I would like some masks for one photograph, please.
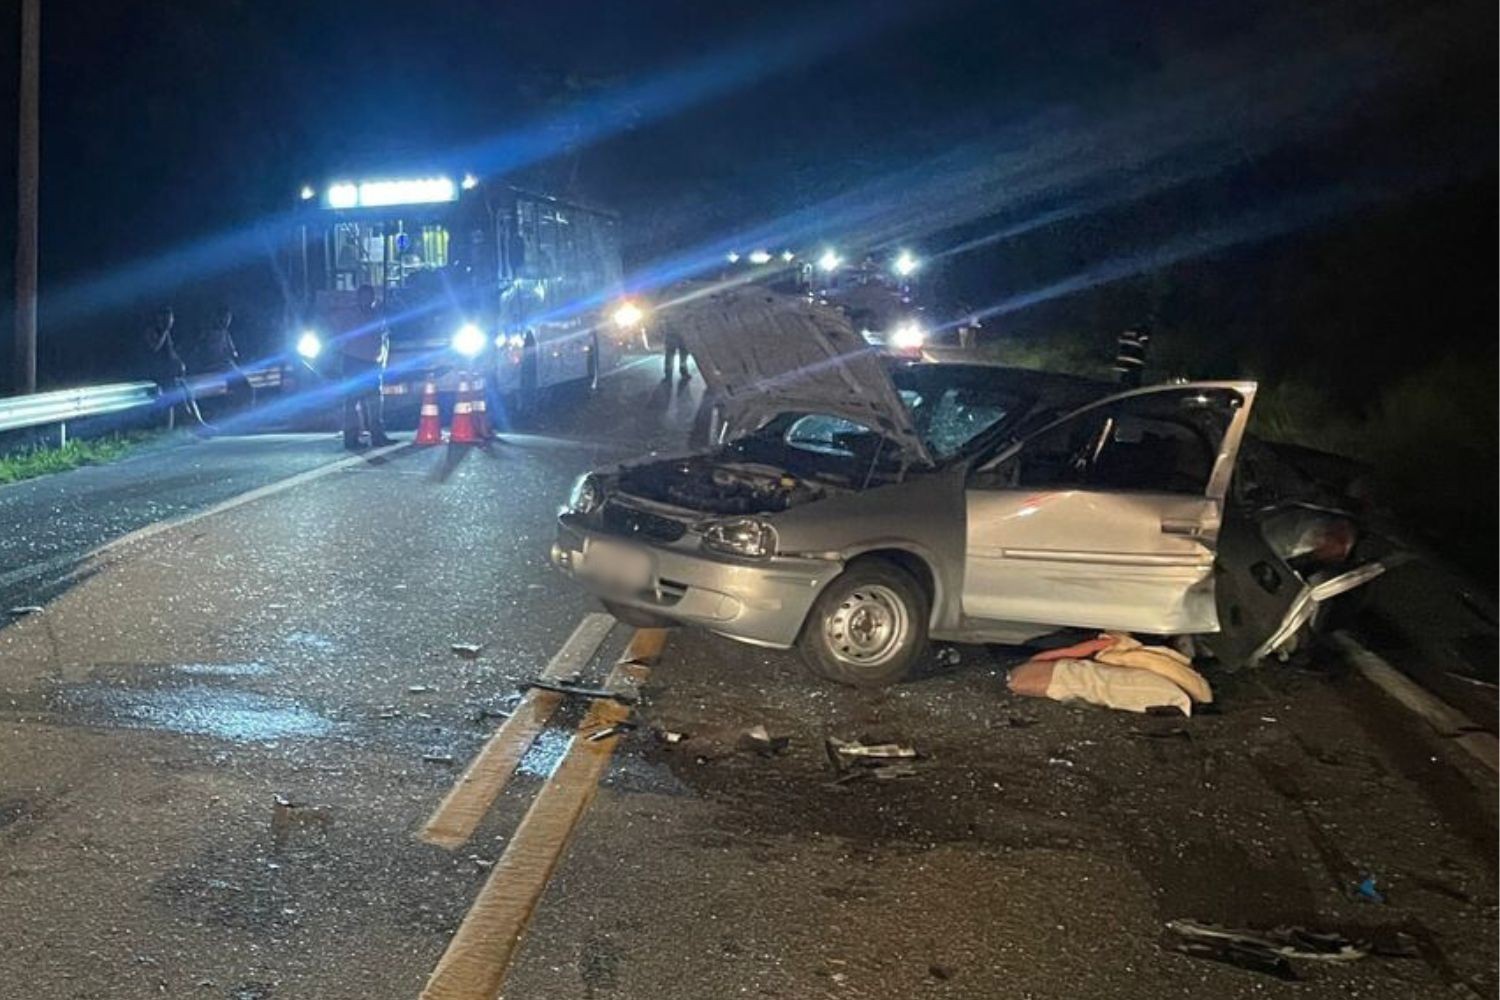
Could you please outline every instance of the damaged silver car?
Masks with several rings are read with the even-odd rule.
[[[880,685],[899,679],[918,661],[930,638],[967,642],[1020,642],[1066,627],[1199,637],[1226,664],[1248,663],[1291,647],[1327,599],[1378,575],[1386,564],[1363,550],[1355,520],[1310,491],[1300,495],[1269,449],[1245,438],[1257,385],[1242,381],[1193,382],[1133,390],[1069,376],[983,365],[892,363],[875,355],[839,315],[802,300],[755,288],[702,297],[675,319],[709,387],[714,445],[694,453],[641,460],[582,476],[560,517],[551,561],[597,595],[619,619],[638,625],[696,625],[745,642],[799,650],[816,674],[845,684]],[[1242,450],[1282,475],[1275,490],[1235,474]]]

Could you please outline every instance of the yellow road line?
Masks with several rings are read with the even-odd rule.
[[[420,840],[452,850],[466,842],[509,780],[519,762],[564,698],[560,693],[531,689],[526,692],[512,714],[505,720],[472,761],[417,836]],[[596,613],[586,615],[540,676],[551,681],[569,678],[587,664],[615,624],[611,615]]]
[[[551,778],[539,793],[431,975],[420,1000],[492,1000],[497,997],[520,940],[575,827],[593,797],[619,739],[615,734],[592,740],[587,737],[608,730],[629,716],[629,709],[611,700],[595,700]],[[664,630],[638,630],[605,684],[612,689],[629,689],[643,684],[666,639]]]

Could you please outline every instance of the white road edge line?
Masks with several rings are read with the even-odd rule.
[[[401,442],[341,459],[252,489],[200,510],[145,526],[106,542],[82,554],[64,554],[0,575],[0,591],[58,570],[88,562],[119,548],[148,539],[157,535],[233,509],[248,503],[288,490],[341,470],[412,447],[409,442]]]

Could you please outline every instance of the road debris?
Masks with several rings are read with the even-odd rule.
[[[426,685],[417,684],[408,686],[407,693],[416,694],[433,692],[434,688]]]
[[[424,762],[437,764],[452,765],[454,762],[454,756],[450,753],[432,752],[423,754],[422,759]]]
[[[867,744],[857,741],[845,741],[830,736],[827,741],[830,752],[840,758],[868,760],[914,759],[920,756],[913,747],[894,743]]]
[[[467,643],[453,643],[449,646],[451,651],[462,658],[469,659],[476,659],[483,648],[481,644]]]
[[[897,741],[880,742],[848,741],[830,736],[825,741],[825,750],[832,766],[839,775],[834,784],[843,784],[869,777],[879,780],[891,780],[918,776],[921,772],[917,762],[921,755],[914,747]]]
[[[1369,952],[1339,934],[1318,932],[1296,927],[1279,927],[1265,931],[1226,928],[1190,920],[1179,919],[1167,922],[1167,929],[1179,939],[1174,948],[1186,955],[1217,961],[1291,981],[1298,979],[1290,959],[1328,962],[1346,962],[1361,959]]]
[[[395,705],[384,705],[379,707],[377,717],[382,720],[388,720],[401,717],[402,713]]]
[[[674,746],[683,742],[688,738],[689,734],[679,731],[657,729],[655,732],[658,739],[662,742],[668,745]]]
[[[585,686],[575,682],[545,679],[536,679],[524,683],[519,687],[522,692],[535,689],[549,691],[570,697],[611,700],[623,705],[632,706],[638,701],[637,695],[630,692]]]
[[[945,645],[938,649],[935,656],[936,661],[939,665],[946,666],[958,666],[962,661],[962,655],[956,647],[949,645]]]
[[[1362,901],[1379,904],[1383,904],[1387,902],[1386,896],[1377,887],[1377,877],[1373,874],[1368,874],[1355,888],[1356,897]]]
[[[43,611],[43,607],[35,605],[24,605],[12,607],[7,610],[7,614],[11,616],[18,617],[39,613]]]
[[[782,753],[789,749],[790,735],[780,735],[772,736],[763,724],[758,724],[742,732],[738,744],[740,749],[757,753],[767,757]]]
[[[624,735],[637,728],[636,723],[628,720],[623,720],[595,731],[586,738],[590,742],[598,742],[610,737]]]
[[[325,828],[331,823],[332,817],[331,811],[328,807],[308,805],[294,802],[285,796],[277,794],[273,800],[271,824],[273,839],[278,846],[283,846],[288,838],[292,829],[296,827],[317,826]]]

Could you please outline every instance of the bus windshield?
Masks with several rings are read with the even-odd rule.
[[[422,285],[438,283],[438,272],[450,266],[452,234],[447,226],[438,222],[393,218],[378,220],[338,221],[329,226],[327,245],[328,250],[327,289],[337,291],[352,291],[364,284],[383,290],[406,289],[419,290]]]

